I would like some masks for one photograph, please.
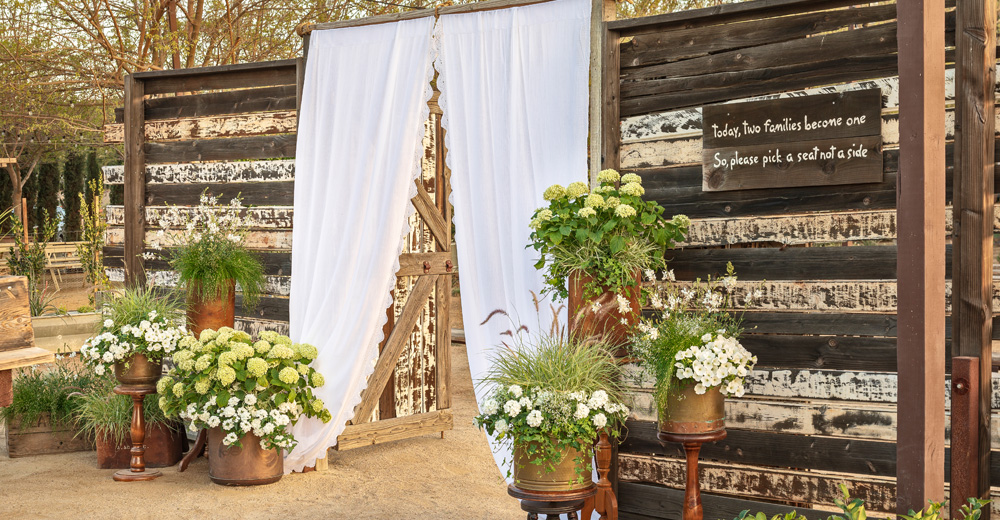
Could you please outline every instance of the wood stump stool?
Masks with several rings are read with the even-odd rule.
[[[584,506],[584,502],[597,494],[597,484],[592,484],[586,488],[580,490],[547,492],[521,489],[511,483],[508,487],[508,495],[520,500],[522,510],[528,513],[527,520],[539,520],[539,515],[544,513],[546,519],[558,519],[563,514],[567,514],[568,520],[578,520],[577,512]]]
[[[680,443],[685,447],[687,468],[682,520],[703,520],[703,511],[700,490],[698,467],[698,460],[701,444],[726,439],[727,433],[725,429],[718,431],[705,433],[689,434],[670,433],[661,431],[657,433],[657,437],[661,445],[665,447],[668,442],[675,442]]]

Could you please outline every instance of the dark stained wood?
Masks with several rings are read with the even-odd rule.
[[[202,139],[185,141],[146,143],[144,147],[147,163],[175,163],[199,161],[230,161],[234,160],[290,158],[295,156],[295,148],[296,138],[295,134],[274,135],[213,139]]]
[[[145,101],[145,120],[160,120],[246,113],[291,110],[296,108],[296,87],[292,84],[283,86],[235,90],[178,96],[154,98]]]
[[[621,133],[619,120],[620,92],[621,83],[618,79],[618,75],[620,55],[620,36],[618,32],[605,30],[602,66],[602,92],[603,98],[601,102],[601,169],[618,169],[620,165],[620,149]]]
[[[863,137],[744,146],[727,148],[707,149],[703,150],[703,191],[727,191],[772,188],[878,183],[882,181],[881,136]]]
[[[979,411],[971,417],[979,423],[973,432],[964,432],[965,447],[975,454],[972,465],[959,474],[969,476],[960,483],[971,484],[952,493],[952,511],[957,512],[957,504],[970,496],[990,499],[990,426],[992,335],[993,255],[994,185],[993,165],[995,160],[994,134],[996,130],[994,117],[983,117],[995,111],[997,5],[994,0],[964,0],[958,4],[955,103],[955,130],[954,223],[953,239],[956,260],[953,264],[953,302],[954,350],[957,355],[978,358],[978,374],[970,374],[969,379],[979,379],[972,386],[978,395],[971,395],[972,406]],[[958,414],[953,414],[954,427],[958,426]],[[984,511],[984,520],[988,520],[990,511]]]
[[[649,65],[693,58],[730,50],[797,39],[854,25],[892,20],[896,17],[895,5],[878,6],[822,11],[778,18],[751,20],[744,23],[724,24],[639,35],[622,44],[622,79],[629,80],[655,77],[657,73]]]
[[[27,278],[19,276],[2,276],[0,280],[0,351],[8,351],[34,347],[34,337],[29,306],[29,292]]]
[[[943,501],[945,405],[944,378],[944,260],[940,252],[944,247],[944,191],[926,188],[945,184],[944,107],[944,33],[944,0],[914,0],[897,7],[899,29],[900,127],[906,129],[900,136],[901,169],[908,176],[898,190],[898,323],[899,415],[907,418],[907,428],[899,428],[897,449],[898,471],[896,510],[901,514],[921,508],[930,500]]]
[[[144,248],[145,238],[145,166],[147,160],[144,145],[144,120],[143,101],[145,96],[144,83],[133,75],[129,75],[125,81],[125,132],[124,195],[125,226],[124,251],[125,279],[127,284],[143,285],[145,281],[144,263],[141,254]]]
[[[759,358],[758,367],[791,368],[873,371],[896,371],[896,338],[887,338],[835,336],[747,335],[741,338],[741,343]]]
[[[245,303],[242,294],[237,293],[235,313],[236,317],[247,317],[263,319],[275,321],[289,321],[289,298],[273,296],[261,296],[256,307],[252,309],[248,308]]]
[[[147,94],[169,94],[173,93],[225,89],[238,89],[282,85],[295,85],[295,59],[276,62],[264,62],[201,68],[135,73],[136,78],[147,82]]]
[[[264,267],[265,275],[278,276],[291,276],[291,253],[286,251],[258,251],[257,255]],[[146,260],[146,268],[152,270],[168,270],[171,268],[165,259]],[[107,246],[103,249],[104,259],[113,258],[119,258],[123,257],[124,251],[122,247],[111,246]],[[148,248],[145,252],[156,252]],[[121,267],[119,264],[114,267]],[[159,252],[161,255],[165,252]]]
[[[950,419],[951,431],[950,439],[953,457],[950,474],[951,487],[949,491],[951,518],[962,518],[960,508],[968,497],[979,497],[979,481],[982,476],[989,480],[990,474],[980,475],[978,469],[980,458],[979,435],[979,360],[978,356],[954,356],[953,361],[953,375],[951,383]],[[986,446],[986,460],[989,460],[990,447]],[[990,492],[987,486],[987,498]]]
[[[150,184],[147,188],[146,201],[147,205],[179,205],[196,206],[203,191],[207,190],[208,194],[224,198],[241,197],[244,205],[261,206],[292,206],[294,198],[294,181],[280,181],[278,182],[246,183],[210,183],[188,184]]]
[[[633,482],[620,482],[619,487],[619,519],[624,520],[659,520],[663,519],[680,520],[684,490],[668,488],[656,485]],[[711,494],[701,494],[705,519],[727,520],[735,518],[744,510],[749,510],[753,513],[760,511],[765,513],[769,519],[773,515],[782,515],[794,510],[808,518],[824,518],[834,513],[829,510],[823,511],[766,502],[760,502]]]
[[[702,110],[704,134],[702,139],[705,150],[749,145],[784,144],[795,142],[866,136],[879,136],[881,132],[881,89],[874,88],[861,90],[705,106]],[[836,120],[835,124],[819,126],[815,123]],[[849,124],[849,119],[864,116],[864,120]],[[750,127],[757,127],[756,133],[751,133]]]

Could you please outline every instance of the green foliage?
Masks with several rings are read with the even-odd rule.
[[[52,239],[56,232],[56,222],[44,214],[43,224],[34,241],[26,244],[22,233],[17,231],[11,232],[14,242],[7,257],[7,263],[10,273],[15,276],[24,276],[28,278],[29,300],[32,316],[38,316],[52,308],[51,303],[54,297],[48,294],[47,287],[43,285],[45,273],[46,257],[45,251],[47,243]],[[12,217],[14,230],[20,230],[22,226],[20,219]]]
[[[224,327],[216,331],[205,329],[197,339],[192,336],[185,337],[171,359],[175,366],[158,382],[159,406],[170,417],[177,417],[192,422],[192,429],[221,427],[226,434],[225,445],[241,444],[239,439],[252,432],[262,439],[265,448],[293,448],[296,440],[285,430],[302,416],[317,417],[327,423],[332,417],[322,401],[314,397],[314,389],[326,384],[323,376],[308,365],[319,355],[315,347],[307,344],[293,344],[289,338],[270,331],[261,332],[259,341],[254,342],[249,334]]]
[[[151,312],[169,322],[184,322],[184,304],[172,294],[159,294],[155,288],[147,286],[139,286],[137,287],[129,287],[118,293],[113,294],[105,303],[102,311],[106,319],[112,320],[113,326],[104,328],[117,330],[126,325],[138,326],[143,320],[148,320]]]
[[[65,214],[64,229],[65,241],[77,241],[81,239],[81,207],[83,203],[85,188],[84,179],[85,157],[75,152],[70,152],[63,167],[63,189],[64,197],[63,202]]]
[[[78,196],[79,205],[83,228],[82,230],[81,243],[77,245],[77,253],[81,261],[87,283],[91,284],[92,289],[89,295],[90,302],[94,304],[94,291],[109,288],[110,283],[106,275],[103,263],[103,252],[107,222],[104,217],[101,204],[103,199],[104,189],[102,179],[90,180],[89,190],[86,197],[82,192]]]
[[[85,186],[93,187],[95,183],[102,186],[102,190],[101,195],[103,195],[103,174],[98,161],[96,151],[91,150],[87,155],[86,160],[86,171]],[[87,205],[92,204],[95,199],[95,192],[91,189],[86,192],[86,201],[81,205]]]
[[[245,240],[252,223],[242,215],[243,209],[239,197],[232,199],[230,204],[220,204],[215,197],[203,193],[199,206],[192,208],[171,207],[159,222],[160,229],[155,240],[151,241],[150,247],[158,250],[167,249],[166,256],[171,267],[178,272],[180,281],[185,287],[189,296],[197,296],[205,301],[223,297],[233,281],[239,285],[244,299],[244,305],[250,308],[255,307],[265,287],[266,279],[262,265],[256,253],[247,248]],[[175,234],[171,234],[172,227],[180,227],[185,230]]]
[[[90,313],[95,311],[94,307],[89,305],[83,305],[79,307],[78,306],[77,312],[80,313]]]
[[[841,515],[830,515],[826,520],[867,520],[867,513],[862,499],[851,499],[846,485],[841,482],[840,487],[843,496],[834,500],[835,504],[845,513]],[[899,515],[896,520],[942,520],[941,509],[943,503],[930,501],[927,507],[917,512],[910,510],[907,514]],[[961,506],[960,511],[962,515],[962,520],[979,520],[983,510],[991,501],[974,498],[969,498],[967,505]],[[743,510],[733,520],[768,520],[766,515],[762,511],[752,515],[749,510]],[[807,520],[805,516],[801,516],[794,510],[783,515],[777,514],[771,517],[771,520]]]
[[[130,429],[133,406],[131,397],[114,393],[113,390],[117,383],[113,376],[97,377],[94,385],[78,396],[73,397],[77,400],[76,427],[83,432],[92,432],[101,431],[103,435],[110,437],[111,441],[119,445],[123,445]],[[173,423],[173,419],[168,419],[156,404],[154,395],[145,397],[144,418],[147,424]]]
[[[35,224],[44,223],[48,217],[58,221],[57,215],[58,197],[60,189],[61,179],[59,168],[57,164],[47,162],[40,165],[34,175],[37,179],[38,187],[37,197],[34,209]]]
[[[591,296],[607,290],[621,294],[625,288],[637,285],[636,272],[664,267],[663,250],[684,237],[690,220],[681,214],[668,221],[663,216],[663,208],[654,201],[644,201],[640,177],[632,173],[621,177],[615,170],[604,170],[599,177],[599,186],[590,191],[583,182],[575,182],[566,187],[555,185],[545,189],[544,197],[550,204],[535,211],[531,223],[531,246],[541,254],[535,268],[545,270],[546,290],[560,300],[568,296],[567,279],[574,273],[586,274],[594,278],[584,290]]]
[[[79,409],[79,401],[73,397],[75,393],[88,391],[95,383],[95,376],[85,369],[74,359],[76,354],[56,355],[56,362],[52,364],[22,368],[16,371],[13,381],[13,402],[11,406],[0,409],[0,417],[9,424],[19,419],[22,429],[36,423],[43,414],[49,414],[54,424],[73,424]]]
[[[561,461],[566,449],[588,450],[597,438],[599,431],[606,428],[611,436],[617,437],[629,410],[622,403],[620,380],[620,367],[606,342],[599,338],[583,338],[568,334],[556,325],[550,333],[533,335],[525,326],[514,325],[505,334],[511,338],[511,343],[497,348],[490,356],[491,368],[478,384],[492,389],[488,397],[480,406],[482,413],[475,418],[476,425],[496,437],[500,443],[524,448],[531,462],[553,469]],[[584,464],[578,464],[579,478],[590,478],[589,460]],[[503,310],[493,311],[487,321],[497,315],[509,316]]]

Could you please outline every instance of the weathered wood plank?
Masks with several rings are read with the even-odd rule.
[[[240,213],[248,224],[248,229],[292,229],[293,209],[287,206],[261,206],[243,209]],[[177,222],[169,222],[169,207],[163,206],[146,206],[146,221],[151,225],[162,226],[164,222],[173,227],[180,227]],[[124,226],[124,212],[122,206],[110,205],[105,207],[108,225],[115,226]],[[185,215],[193,212],[194,208],[179,208],[180,214]]]
[[[282,85],[295,85],[295,60],[276,61],[198,68],[156,71],[136,73],[135,77],[147,83],[146,94],[168,94],[212,90],[241,89]]]
[[[231,161],[235,160],[288,158],[295,156],[296,134],[281,134],[277,135],[190,140],[166,142],[151,142],[144,145],[147,163],[180,163],[196,161]]]
[[[336,449],[339,451],[410,438],[417,436],[443,432],[453,429],[453,415],[451,410],[444,409],[435,411],[365,423],[348,425],[342,434],[338,436]]]
[[[802,215],[761,216],[750,218],[714,218],[693,220],[686,239],[680,246],[714,246],[745,243],[766,242],[775,242],[788,245],[869,240],[890,240],[896,238],[896,211],[874,210]],[[951,233],[951,207],[946,209],[945,232]],[[995,210],[993,228],[1000,231],[1000,220]]]
[[[745,497],[767,497],[771,499],[814,504],[829,507],[834,505],[834,500],[841,497],[839,486],[845,476],[841,474],[824,474],[793,470],[769,469],[725,463],[704,461],[699,464],[701,489],[707,493],[722,493]],[[626,482],[647,482],[665,486],[682,487],[685,480],[686,467],[684,460],[619,453],[619,479]],[[861,477],[853,476],[850,488],[852,498],[861,498],[869,511],[887,512],[895,509],[895,479],[886,477]]]
[[[744,334],[806,334],[896,337],[896,315],[880,313],[843,313],[837,314],[824,311],[814,311],[812,312],[749,312],[742,314],[744,330]],[[951,338],[951,322],[946,320],[946,338]],[[1000,339],[1000,332],[994,326],[993,339]],[[992,319],[996,325],[1000,325],[1000,316],[996,316]]]
[[[197,206],[203,193],[211,196],[215,196],[226,203],[232,198],[239,196],[245,206],[292,206],[294,202],[294,181],[278,181],[276,182],[242,183],[165,184],[148,184],[146,198],[148,205],[174,205]]]
[[[620,520],[680,520],[683,508],[684,490],[633,482],[621,482],[618,491],[619,516]],[[832,509],[820,510],[734,498],[725,496],[703,493],[702,498],[704,518],[726,520],[738,517],[743,510],[749,510],[755,513],[759,511],[763,512],[770,518],[775,515],[783,516],[793,510],[808,518],[826,518],[833,514],[843,514]]]
[[[145,152],[143,128],[144,124],[143,101],[148,92],[145,91],[145,83],[132,74],[125,79],[125,116],[124,120],[126,141],[124,163],[124,198],[126,225],[123,230],[121,242],[125,247],[124,263],[129,284],[142,285],[145,279],[143,259],[140,254],[144,248],[143,242],[145,223],[145,214],[144,210],[146,193],[144,170],[148,158]]]
[[[237,316],[235,320],[235,329],[244,331],[257,338],[262,331],[269,330],[285,335],[289,335],[289,324],[285,321],[279,321],[267,320]]]
[[[296,109],[296,90],[294,85],[283,85],[283,86],[233,90],[177,96],[160,97],[147,99],[145,103],[145,114],[148,121],[210,116],[243,113],[260,112],[287,111]]]
[[[650,65],[687,59],[738,49],[792,40],[839,29],[852,25],[886,21],[895,19],[896,14],[894,5],[831,10],[770,19],[753,20],[736,24],[724,24],[688,29],[680,29],[667,32],[639,35],[621,44],[623,79],[630,80],[656,77],[657,73]]]
[[[244,242],[248,248],[258,250],[290,250],[291,246],[292,234],[290,230],[262,230],[258,231],[250,231],[247,236]],[[124,230],[120,227],[109,227],[106,233],[106,244],[111,247],[124,245]],[[157,230],[148,229],[145,236],[145,243],[151,243]],[[176,230],[172,230],[166,233],[169,235],[181,233],[181,231]]]
[[[276,296],[289,296],[290,292],[291,276],[282,276],[266,275],[263,290],[263,294]],[[179,285],[179,272],[168,270],[147,269],[147,280],[157,286],[174,288]],[[106,273],[110,280],[114,282],[124,282],[124,271],[117,269],[106,269]],[[237,292],[242,292],[242,289],[237,284]]]
[[[145,173],[147,184],[192,184],[215,183],[251,183],[271,181],[294,181],[294,160],[277,160],[275,161],[249,161],[147,165]],[[124,166],[106,166],[102,168],[106,184],[121,184],[123,180]]]
[[[31,322],[31,315],[29,305],[29,293],[27,277],[17,276],[2,276],[0,280],[0,352],[24,349],[34,347],[34,334]]]
[[[297,119],[294,110],[270,113],[257,113],[150,121],[145,124],[145,136],[148,141],[183,140],[292,133],[296,131]],[[108,124],[103,129],[105,143],[124,143],[124,126],[119,124]]]
[[[271,276],[291,276],[291,251],[269,251],[257,251],[256,253],[264,268],[265,274]],[[124,254],[123,248],[115,246],[107,246],[103,249],[104,259],[121,259]],[[146,268],[153,270],[170,270],[168,262],[161,257],[156,259],[146,260]],[[144,252],[164,255],[166,251],[155,251],[147,248]],[[109,266],[106,261],[105,265],[109,267],[122,267],[119,265]]]
[[[8,350],[0,351],[0,371],[5,371],[27,366],[54,362],[54,355],[51,351],[35,346],[13,350]]]

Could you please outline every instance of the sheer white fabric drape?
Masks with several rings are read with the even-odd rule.
[[[312,32],[299,117],[296,166],[290,317],[291,339],[316,345],[320,354],[313,366],[325,375],[326,383],[318,392],[334,418],[326,425],[315,419],[303,419],[291,430],[299,445],[285,457],[285,471],[297,471],[323,457],[350,420],[376,360],[403,243],[408,230],[415,185],[431,91],[432,67],[431,39],[434,21],[431,17],[395,23]]]
[[[479,325],[494,309],[502,309],[536,333],[551,322],[548,301],[541,302],[542,316],[536,315],[531,292],[540,293],[544,277],[534,268],[537,252],[525,248],[529,241],[529,221],[534,210],[545,203],[541,193],[550,184],[587,180],[588,89],[590,0],[558,0],[547,3],[486,12],[441,16],[435,32],[439,53],[437,61],[447,148],[446,161],[451,170],[457,250],[462,288],[461,297],[469,362],[474,382],[487,372],[490,351],[504,338],[499,334],[512,324],[498,316],[483,326]],[[493,451],[498,465],[502,463],[507,454]],[[478,401],[486,389],[477,388]]]

